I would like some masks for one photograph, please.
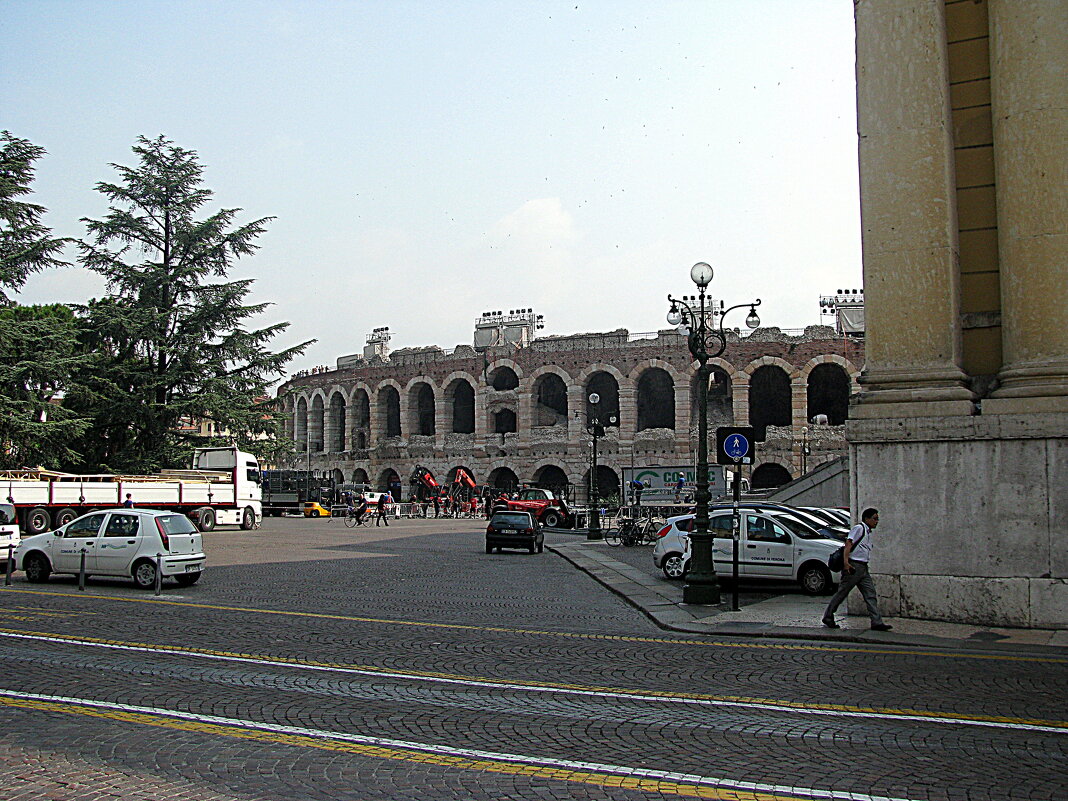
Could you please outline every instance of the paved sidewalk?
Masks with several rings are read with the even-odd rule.
[[[576,541],[545,546],[639,609],[658,625],[667,630],[717,636],[750,636],[937,647],[953,647],[989,650],[1032,650],[1068,656],[1068,631],[997,628],[901,618],[886,618],[895,628],[889,632],[870,631],[868,616],[846,616],[844,603],[837,616],[841,629],[824,628],[819,622],[828,599],[824,596],[781,595],[731,611],[729,593],[723,593],[724,602],[717,606],[689,605],[681,603],[682,586],[613,558],[611,548],[602,542]]]

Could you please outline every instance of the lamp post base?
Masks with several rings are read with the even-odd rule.
[[[686,584],[683,589],[683,603],[687,604],[702,605],[717,605],[721,601],[718,581],[713,578],[712,582],[692,583]]]

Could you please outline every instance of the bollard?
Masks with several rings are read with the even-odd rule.
[[[154,593],[157,597],[161,594],[162,578],[161,559],[162,555],[158,551],[156,558],[155,587]]]
[[[85,591],[85,581],[86,575],[85,571],[86,563],[86,548],[82,547],[80,554],[80,561],[78,587],[79,591]]]
[[[6,587],[11,585],[11,578],[14,564],[13,555],[14,546],[9,543],[7,547],[8,555],[6,570],[5,583]]]

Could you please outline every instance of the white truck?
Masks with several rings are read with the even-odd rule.
[[[238,525],[245,529],[255,528],[262,520],[260,469],[257,457],[232,447],[195,448],[192,470],[166,470],[151,476],[101,474],[97,475],[80,475],[41,470],[0,471],[0,501],[14,507],[22,536],[29,536],[55,529],[90,511],[123,506],[128,497],[135,507],[176,511],[188,516],[201,531],[211,531],[217,524]]]

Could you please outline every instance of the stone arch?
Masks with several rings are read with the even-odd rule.
[[[739,373],[732,364],[720,358],[709,360],[708,365],[711,371],[707,399],[709,437],[714,443],[715,427],[734,425],[734,385]],[[698,427],[700,399],[697,370],[698,364],[695,360],[693,364],[694,372],[689,382],[690,390],[690,427],[695,433]]]
[[[751,371],[749,383],[749,424],[754,427],[757,441],[765,441],[767,426],[790,426],[792,422],[792,393],[790,375],[782,366],[772,361],[758,366]]]
[[[324,433],[325,399],[322,391],[316,391],[312,397],[309,412],[308,426],[309,450],[314,453],[322,452],[324,448]]]
[[[497,466],[489,473],[486,484],[492,488],[509,492],[515,491],[519,486],[519,478],[509,466]]]
[[[407,388],[408,400],[408,413],[407,430],[410,435],[434,435],[436,431],[436,395],[433,386],[428,379],[422,377],[410,381]]]
[[[493,362],[486,371],[487,384],[493,389],[499,391],[507,391],[517,389],[522,378],[522,371],[516,363],[507,359],[501,359]]]
[[[537,370],[531,377],[531,427],[543,427],[559,425],[567,426],[568,404],[567,389],[569,377],[563,370],[550,366]]]
[[[344,392],[339,388],[331,393],[326,417],[324,434],[325,440],[325,449],[329,452],[342,452],[346,450],[346,422],[347,404]]]
[[[335,468],[332,472],[332,479],[335,485],[336,486],[345,483],[345,479],[343,471],[339,468]]]
[[[361,382],[353,387],[349,395],[348,403],[349,407],[350,428],[349,437],[350,449],[367,449],[371,429],[370,398],[371,390],[367,385]]]
[[[656,428],[675,430],[675,379],[669,371],[659,366],[649,366],[639,374],[636,383],[637,431]]]
[[[843,365],[828,361],[816,365],[807,373],[806,390],[806,418],[811,421],[819,415],[825,415],[829,424],[835,426],[844,425],[848,415],[849,397],[851,393],[851,382],[850,377]]]
[[[535,486],[553,491],[562,498],[569,495],[571,483],[565,470],[556,463],[551,462],[538,465],[533,472],[532,476]]]
[[[515,408],[509,405],[495,406],[491,411],[491,429],[493,434],[500,434],[517,433],[518,429],[518,420]]]
[[[449,421],[449,429],[452,433],[471,434],[475,433],[475,380],[465,373],[453,373],[446,380],[444,384],[445,388],[443,394],[447,417]]]
[[[294,413],[294,441],[298,450],[307,450],[308,444],[309,403],[306,396],[302,395],[296,401]]]
[[[379,385],[377,395],[377,407],[380,423],[382,427],[381,434],[382,438],[401,437],[400,386],[394,381],[388,380]]]
[[[583,400],[586,411],[586,420],[594,419],[594,414],[600,424],[606,427],[618,427],[620,419],[620,381],[621,375],[618,370],[597,369],[584,371],[585,379],[582,383],[583,389]],[[588,400],[591,393],[597,393],[601,398],[595,408]]]
[[[614,499],[617,505],[619,501],[620,481],[618,473],[611,466],[604,464],[597,464],[597,479],[595,489],[591,481],[591,475],[592,467],[585,471],[583,485],[586,489],[588,501],[594,499],[602,505],[609,501]]]
[[[367,471],[362,468],[357,468],[352,471],[352,483],[357,484],[369,484],[369,477]]]
[[[754,469],[750,481],[752,490],[773,488],[781,486],[793,479],[787,468],[777,463],[771,462],[765,462]]]
[[[399,495],[396,488],[400,486],[400,474],[393,467],[385,467],[379,473],[377,485],[373,489],[378,492],[394,491],[394,500],[399,500]]]

